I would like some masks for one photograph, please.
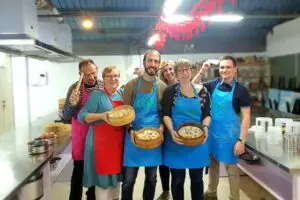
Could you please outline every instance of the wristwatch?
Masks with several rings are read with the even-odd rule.
[[[243,144],[245,144],[245,140],[243,140],[240,138],[237,140]]]

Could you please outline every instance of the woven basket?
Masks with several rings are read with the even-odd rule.
[[[46,133],[52,132],[56,134],[58,136],[56,137],[67,136],[71,134],[71,126],[70,124],[58,123],[50,123],[46,125],[43,132]]]
[[[144,128],[135,132],[134,136],[134,140],[137,146],[144,149],[152,149],[157,147],[160,146],[163,141],[163,133],[160,132],[158,128]],[[159,137],[156,138],[151,140],[146,140],[140,139],[136,136],[140,134],[146,130],[151,130],[155,131],[159,133]]]
[[[204,130],[202,126],[196,123],[187,123],[183,124],[177,128],[177,132],[180,138],[181,139],[182,139],[184,145],[192,147],[199,145],[201,145],[203,142],[205,138]],[[184,127],[186,126],[192,126],[200,128],[202,130],[203,134],[196,138],[186,138],[179,134],[179,130]]]
[[[118,126],[123,126],[129,124],[133,121],[134,121],[135,117],[135,112],[132,106],[128,105],[121,105],[123,106],[119,106],[115,108],[112,108],[114,109],[110,112],[120,111],[118,110],[126,109],[130,109],[132,111],[131,114],[122,117],[114,118],[108,118],[108,123],[113,126],[120,127]]]

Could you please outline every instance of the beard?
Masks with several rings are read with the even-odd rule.
[[[152,67],[147,67],[149,68],[145,68],[145,72],[150,76],[155,76],[157,74],[158,70],[156,70],[156,69]]]

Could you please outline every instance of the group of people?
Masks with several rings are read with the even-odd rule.
[[[202,84],[202,78],[211,65],[207,62],[203,62],[201,70],[194,73],[192,63],[185,59],[180,59],[175,62],[166,60],[161,67],[161,53],[154,49],[146,51],[143,58],[144,73],[128,82],[122,90],[119,86],[120,71],[114,66],[105,67],[102,72],[103,81],[97,78],[98,68],[92,60],[85,60],[79,63],[79,70],[83,78],[80,88],[76,91],[77,81],[69,89],[63,114],[66,120],[72,120],[72,157],[74,161],[74,167],[71,180],[70,200],[82,199],[82,186],[87,187],[87,199],[108,200],[120,199],[125,200],[132,200],[137,176],[140,167],[145,167],[145,177],[142,199],[147,200],[153,200],[155,195],[158,166],[162,183],[163,191],[159,199],[184,200],[184,185],[186,172],[188,168],[191,182],[191,200],[212,199],[217,199],[217,189],[219,177],[219,162],[224,163],[228,172],[230,187],[230,199],[239,200],[239,185],[238,156],[244,152],[244,145],[250,123],[250,107],[251,101],[248,90],[235,79],[237,71],[237,63],[233,57],[227,56],[221,58],[219,65],[220,78]],[[144,149],[137,146],[133,138],[134,132],[143,128],[158,128],[164,135],[164,140],[161,146],[151,149]],[[189,122],[194,122],[202,125],[205,136],[203,143],[193,147],[185,146],[176,131],[179,126]],[[108,124],[108,115],[113,108],[122,105],[131,105],[135,112],[135,120],[125,127],[114,127]],[[207,190],[204,194],[203,171],[204,167],[209,167],[209,184]],[[171,192],[170,189],[170,176],[171,178]]]

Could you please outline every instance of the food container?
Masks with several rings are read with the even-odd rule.
[[[28,150],[29,154],[41,154],[47,152],[49,148],[48,142],[42,140],[42,139],[39,138],[27,143],[28,145]]]
[[[47,145],[52,145],[56,143],[56,137],[50,137],[48,138],[43,138],[42,140],[47,142],[49,144]]]
[[[56,143],[56,141],[57,135],[52,132],[48,133],[44,133],[40,138],[44,141],[48,142],[48,145],[52,145]]]
[[[19,194],[19,199],[33,200],[37,200],[42,198],[44,193],[43,192],[43,174],[40,172],[37,173],[29,178],[23,187],[21,187]]]
[[[57,168],[58,164],[58,163],[61,159],[61,157],[53,157],[50,161],[50,170],[53,171]]]
[[[135,132],[134,136],[133,134],[132,136],[137,146],[144,149],[151,149],[160,146],[163,141],[163,135],[158,128],[144,128]]]
[[[60,137],[70,135],[71,131],[71,126],[70,124],[58,123],[50,123],[48,124],[44,127],[44,128],[43,132],[46,133],[53,133],[58,137]]]
[[[108,115],[108,123],[113,126],[120,127],[118,126],[123,126],[129,124],[133,121],[134,121],[135,117],[135,112],[132,106],[128,105],[124,105],[114,108]]]
[[[204,130],[202,126],[200,124],[194,123],[187,123],[183,124],[177,128],[177,132],[179,136],[182,140],[184,145],[193,147],[194,146],[201,145],[203,142],[205,138]]]

